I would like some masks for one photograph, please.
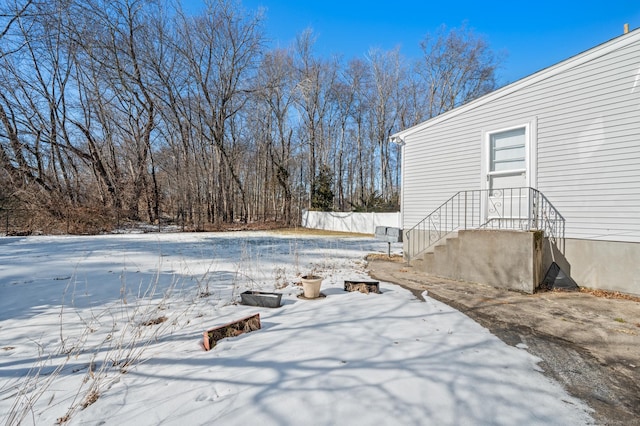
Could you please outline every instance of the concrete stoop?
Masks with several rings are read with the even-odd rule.
[[[528,293],[533,293],[542,279],[544,269],[543,258],[543,245],[544,239],[542,231],[478,230],[461,230],[443,240],[419,257],[411,262],[412,266],[428,274],[455,280],[483,283],[496,287]]]
[[[432,273],[435,267],[436,263],[436,251],[440,253],[441,252],[446,249],[447,245],[456,244],[457,239],[458,235],[458,231],[452,231],[443,238],[427,249],[419,259],[421,259],[420,269],[426,273]]]

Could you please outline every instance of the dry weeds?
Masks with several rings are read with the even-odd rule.
[[[168,318],[166,316],[163,316],[152,319],[151,319],[142,323],[143,326],[148,326],[160,324],[166,321],[167,321]]]
[[[39,355],[37,361],[21,383],[16,388],[15,399],[7,418],[6,425],[19,425],[32,412],[37,401],[51,389],[69,360],[85,355],[91,356],[85,376],[75,395],[70,402],[66,414],[57,419],[58,425],[71,421],[76,410],[83,409],[96,402],[102,392],[119,379],[119,375],[127,373],[127,369],[144,362],[144,353],[149,346],[178,325],[178,320],[187,318],[195,307],[196,303],[191,303],[183,310],[173,315],[173,321],[168,321],[167,316],[157,316],[157,310],[165,308],[168,299],[181,281],[175,279],[164,292],[162,299],[158,302],[155,298],[158,293],[159,272],[145,289],[142,285],[137,289],[138,295],[134,297],[135,303],[127,304],[123,296],[119,304],[115,304],[97,314],[92,313],[86,317],[78,315],[84,326],[79,334],[67,331],[63,313],[67,310],[74,310],[74,298],[61,305],[60,320],[60,346],[49,353],[45,353],[44,347],[40,347]],[[88,337],[96,331],[96,323],[111,328],[104,340],[95,346],[87,346]],[[65,355],[52,372],[43,373],[43,368],[53,359]],[[77,283],[75,279],[70,279],[64,294],[73,294]],[[86,368],[74,369],[72,373],[79,373]],[[153,318],[140,321],[140,317]],[[128,288],[123,281],[123,289]]]
[[[579,292],[589,294],[593,296],[598,297],[609,299],[619,299],[628,300],[636,302],[640,302],[640,297],[626,294],[618,292],[609,291],[596,289],[583,288],[581,287]]]
[[[372,234],[368,234],[348,232],[335,231],[318,229],[314,229],[298,227],[290,228],[273,229],[273,233],[285,235],[294,235],[305,236],[310,235],[325,236],[348,237],[372,237]]]
[[[404,263],[404,259],[402,255],[397,254],[393,254],[390,256],[385,255],[387,254],[375,253],[371,253],[366,256],[366,260],[369,261],[375,260],[386,261],[397,263]]]
[[[98,391],[94,390],[87,395],[86,396],[84,401],[82,402],[81,407],[82,409],[86,409],[86,408],[94,403],[98,400],[100,395]]]

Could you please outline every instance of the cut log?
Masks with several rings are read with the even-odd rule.
[[[365,294],[372,293],[380,293],[379,288],[379,281],[357,280],[344,280],[344,290],[349,292],[354,291],[358,291]]]
[[[261,328],[260,318],[259,313],[252,315],[227,324],[209,329],[203,333],[203,345],[205,350],[208,351],[214,347],[219,340],[229,337],[233,337],[245,333],[257,330]]]

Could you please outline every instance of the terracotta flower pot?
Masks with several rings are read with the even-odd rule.
[[[302,284],[304,297],[310,299],[318,298],[320,295],[320,287],[324,277],[312,275],[306,275],[301,277]]]

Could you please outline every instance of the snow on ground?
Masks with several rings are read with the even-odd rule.
[[[72,424],[185,424],[338,425],[591,424],[590,409],[540,373],[539,360],[524,350],[508,346],[466,316],[430,298],[424,303],[399,286],[380,282],[382,295],[343,291],[343,280],[366,278],[364,256],[371,251],[386,252],[386,243],[365,239],[254,233],[147,234],[74,237],[0,238],[0,410],[4,424],[52,424],[63,419]],[[263,329],[222,340],[208,353],[201,348],[202,331],[259,312]],[[283,306],[276,309],[250,307],[236,303],[242,290],[282,291]],[[314,270],[325,277],[321,291],[328,297],[314,300],[299,300],[298,276]]]

